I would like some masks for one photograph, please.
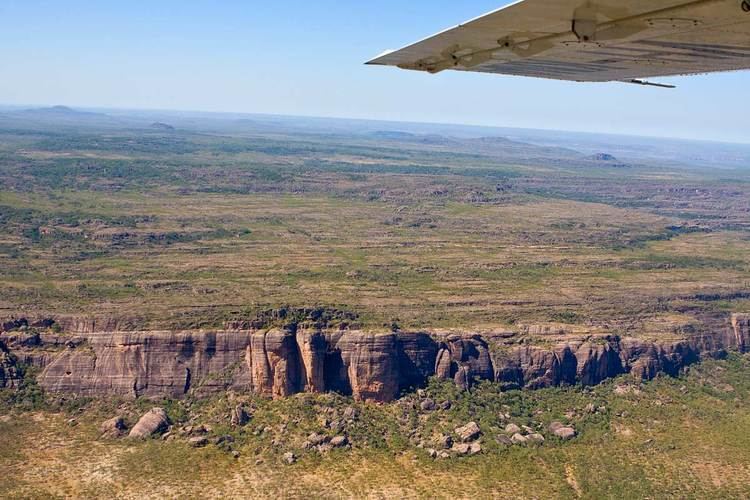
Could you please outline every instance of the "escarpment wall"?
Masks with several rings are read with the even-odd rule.
[[[733,347],[737,348],[741,352],[747,352],[750,348],[750,314],[733,314],[731,320],[733,337],[732,342]]]
[[[183,332],[96,332],[73,334],[7,332],[0,334],[0,387],[16,385],[18,378],[17,362],[38,368],[38,381],[47,391],[88,396],[181,397],[188,393],[210,394],[228,390],[256,393],[279,398],[302,392],[336,391],[359,399],[387,402],[404,391],[424,385],[430,376],[452,380],[463,389],[480,380],[496,381],[506,388],[538,388],[569,384],[594,385],[612,377],[628,373],[639,379],[651,379],[659,373],[675,374],[683,367],[710,356],[720,356],[728,349],[750,349],[749,316],[735,315],[713,334],[655,341],[606,335],[552,335],[546,338],[532,338],[507,332],[495,335],[459,334],[438,334],[423,332],[371,333],[356,331],[325,331],[303,328],[293,331],[283,329]]]

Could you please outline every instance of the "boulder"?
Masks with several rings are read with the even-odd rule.
[[[436,404],[433,400],[428,398],[424,400],[420,403],[420,407],[422,411],[434,411],[436,408]]]
[[[513,442],[508,436],[504,435],[500,435],[495,438],[497,443],[501,445],[502,446],[509,446],[513,445]]]
[[[453,440],[451,436],[447,434],[440,434],[435,440],[436,447],[439,449],[447,449],[451,448],[453,444]]]
[[[333,448],[333,447],[330,442],[326,442],[317,446],[316,449],[319,453],[324,454],[330,452]]]
[[[212,444],[219,446],[223,446],[228,445],[234,442],[235,440],[233,436],[229,435],[225,435],[221,436],[217,436],[211,440]]]
[[[478,425],[474,422],[471,422],[463,426],[455,429],[456,434],[462,442],[467,442],[472,441],[476,439],[481,435],[481,431]]]
[[[549,431],[554,433],[557,429],[564,427],[564,426],[565,425],[558,421],[553,421],[548,427]]]
[[[203,447],[207,445],[209,441],[208,440],[205,436],[197,436],[189,439],[189,444],[193,447],[200,448],[198,447]]]
[[[516,433],[510,438],[513,444],[520,445],[526,444],[529,440],[524,436],[519,433]]]
[[[102,438],[113,439],[111,438],[116,438],[122,435],[126,429],[126,427],[123,417],[117,416],[102,423],[99,428]]]
[[[311,447],[315,447],[320,445],[329,441],[329,437],[325,435],[317,433],[313,433],[308,436],[307,441]]]
[[[572,427],[566,426],[562,426],[553,430],[553,434],[559,438],[563,440],[570,440],[576,437],[576,430]]]
[[[297,456],[292,452],[285,452],[282,458],[284,462],[290,465],[293,464],[297,461]]]
[[[482,448],[480,444],[476,442],[470,444],[470,449],[469,454],[472,455],[476,455],[482,452]]]
[[[341,432],[345,429],[346,425],[344,421],[340,420],[335,420],[330,423],[328,427],[331,431],[336,432]]]
[[[535,433],[533,433],[526,436],[526,438],[528,443],[540,445],[540,444],[544,443],[545,439],[541,434]]]
[[[469,454],[471,450],[471,446],[469,444],[465,443],[456,443],[458,444],[454,444],[451,450],[454,453],[461,456],[467,455]]]
[[[242,405],[239,405],[233,409],[231,415],[231,425],[241,427],[246,425],[250,420],[250,415],[247,411]]]
[[[521,432],[521,428],[517,425],[512,423],[508,424],[505,428],[505,432],[510,435],[517,434]]]
[[[129,438],[144,439],[164,432],[169,428],[170,422],[165,410],[161,408],[154,408],[140,418],[129,434]]]
[[[330,443],[332,447],[337,448],[343,447],[347,445],[348,443],[348,438],[345,436],[336,436],[330,440]]]
[[[344,410],[343,414],[343,418],[347,421],[351,422],[356,420],[358,417],[359,412],[356,408],[352,407],[348,407]]]

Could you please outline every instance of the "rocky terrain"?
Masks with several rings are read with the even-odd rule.
[[[458,388],[467,389],[478,380],[496,381],[505,389],[534,389],[564,385],[595,385],[607,379],[628,373],[638,380],[650,380],[660,373],[676,375],[682,368],[708,357],[721,357],[728,349],[746,351],[750,341],[750,315],[735,315],[718,319],[711,334],[670,335],[656,341],[608,334],[571,334],[563,330],[538,327],[526,329],[537,333],[532,335],[509,331],[481,333],[435,332],[373,332],[320,329],[303,324],[267,329],[200,331],[110,331],[90,330],[91,323],[78,321],[80,332],[55,333],[55,319],[30,321],[26,318],[6,321],[0,339],[0,387],[13,387],[23,375],[22,366],[35,368],[39,384],[47,391],[85,396],[163,397],[178,398],[189,394],[208,395],[230,390],[281,398],[302,392],[320,393],[333,391],[365,401],[388,402],[413,389],[425,386],[430,377],[454,381]]]

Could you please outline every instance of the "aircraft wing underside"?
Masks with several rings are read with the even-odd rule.
[[[750,0],[600,0],[592,1],[570,0],[523,0],[398,50],[387,52],[368,63],[436,73],[447,69],[579,81],[627,81],[647,77],[681,75],[750,69]]]

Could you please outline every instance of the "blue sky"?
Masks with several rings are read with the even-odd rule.
[[[326,0],[224,1],[184,0],[76,1],[0,0],[0,100],[1,104],[39,105],[64,104],[72,106],[245,112],[439,122],[592,131],[750,142],[748,87],[750,72],[663,80],[678,84],[676,91],[615,84],[579,84],[508,77],[447,72],[435,76],[387,68],[364,66],[363,62],[389,48],[396,48],[508,3],[500,1],[401,0],[341,1]]]

